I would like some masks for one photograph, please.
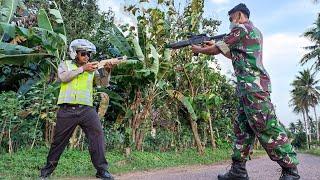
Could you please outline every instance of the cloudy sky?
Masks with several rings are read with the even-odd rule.
[[[276,107],[276,111],[280,121],[287,125],[291,122],[296,122],[300,116],[294,114],[288,104],[290,99],[290,95],[289,91],[291,90],[290,84],[301,69],[307,68],[307,66],[303,67],[299,66],[299,61],[305,52],[302,47],[310,45],[309,41],[300,35],[315,22],[318,13],[320,13],[320,3],[315,5],[312,0],[251,0],[205,0],[205,10],[204,15],[207,17],[213,17],[222,21],[222,24],[219,28],[219,33],[223,33],[228,32],[229,23],[227,13],[230,9],[239,3],[245,3],[251,12],[250,20],[262,31],[264,38],[264,65],[271,77],[273,91],[271,97],[273,102]],[[134,23],[134,18],[123,12],[123,5],[134,1],[122,0],[99,0],[99,5],[102,10],[106,10],[111,7],[115,11],[117,22],[124,23]],[[232,66],[229,60],[221,56],[217,57],[222,68],[222,72],[228,76],[233,72]],[[183,4],[186,0],[177,0],[177,5],[180,1]]]

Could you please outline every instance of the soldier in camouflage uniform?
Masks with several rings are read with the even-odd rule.
[[[262,63],[262,48],[263,40],[261,32],[249,20],[250,10],[243,4],[239,4],[229,11],[230,27],[231,32],[221,41],[216,42],[209,42],[204,46],[199,46],[193,45],[192,49],[194,53],[201,53],[213,55],[222,54],[233,61],[232,62],[237,80],[237,92],[240,102],[238,110],[238,116],[234,123],[234,130],[235,136],[232,159],[233,161],[231,169],[225,175],[218,175],[218,180],[245,179],[249,179],[245,166],[245,164],[252,152],[256,136],[261,144],[269,155],[270,159],[277,162],[282,168],[282,172],[280,180],[295,180],[301,178],[298,174],[297,167],[298,161],[297,156],[288,138],[284,128],[280,123],[276,116],[274,107],[270,100],[271,86],[270,78]]]

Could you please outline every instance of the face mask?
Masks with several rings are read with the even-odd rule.
[[[230,22],[229,28],[231,31],[234,27],[238,26],[238,23]]]

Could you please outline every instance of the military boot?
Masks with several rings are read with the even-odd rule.
[[[282,167],[282,172],[279,180],[299,180],[300,178],[299,174],[298,173],[297,167],[289,168]]]
[[[246,161],[240,162],[242,161],[239,161],[233,160],[233,162],[230,170],[226,173],[222,175],[220,173],[218,176],[218,180],[249,180],[248,174],[246,168]]]
[[[96,173],[96,177],[101,179],[104,180],[114,180],[114,177],[106,170],[107,171],[102,171],[101,173],[101,171]]]

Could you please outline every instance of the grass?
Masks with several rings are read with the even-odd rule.
[[[113,174],[119,174],[129,172],[154,169],[159,169],[169,167],[173,167],[191,165],[200,165],[211,164],[224,161],[230,159],[231,150],[221,149],[211,150],[213,149],[206,149],[204,155],[200,156],[195,149],[189,149],[182,152],[138,152],[136,151],[131,153],[130,157],[125,157],[122,152],[113,151],[107,153],[107,157],[110,167],[109,171]],[[6,154],[0,156],[0,179],[20,179],[34,179],[38,177],[41,166],[44,165],[48,150],[47,148],[39,148],[41,149],[27,150],[22,150],[17,152],[12,155]],[[86,151],[72,150],[66,150],[63,155],[62,155],[57,168],[54,172],[53,177],[70,177],[92,176],[96,173],[91,163],[89,153]],[[255,151],[255,157],[266,154],[262,151]]]
[[[299,152],[304,153],[315,155],[320,156],[320,149],[318,148],[319,149],[314,149],[306,150],[308,149],[304,150],[300,150]]]

